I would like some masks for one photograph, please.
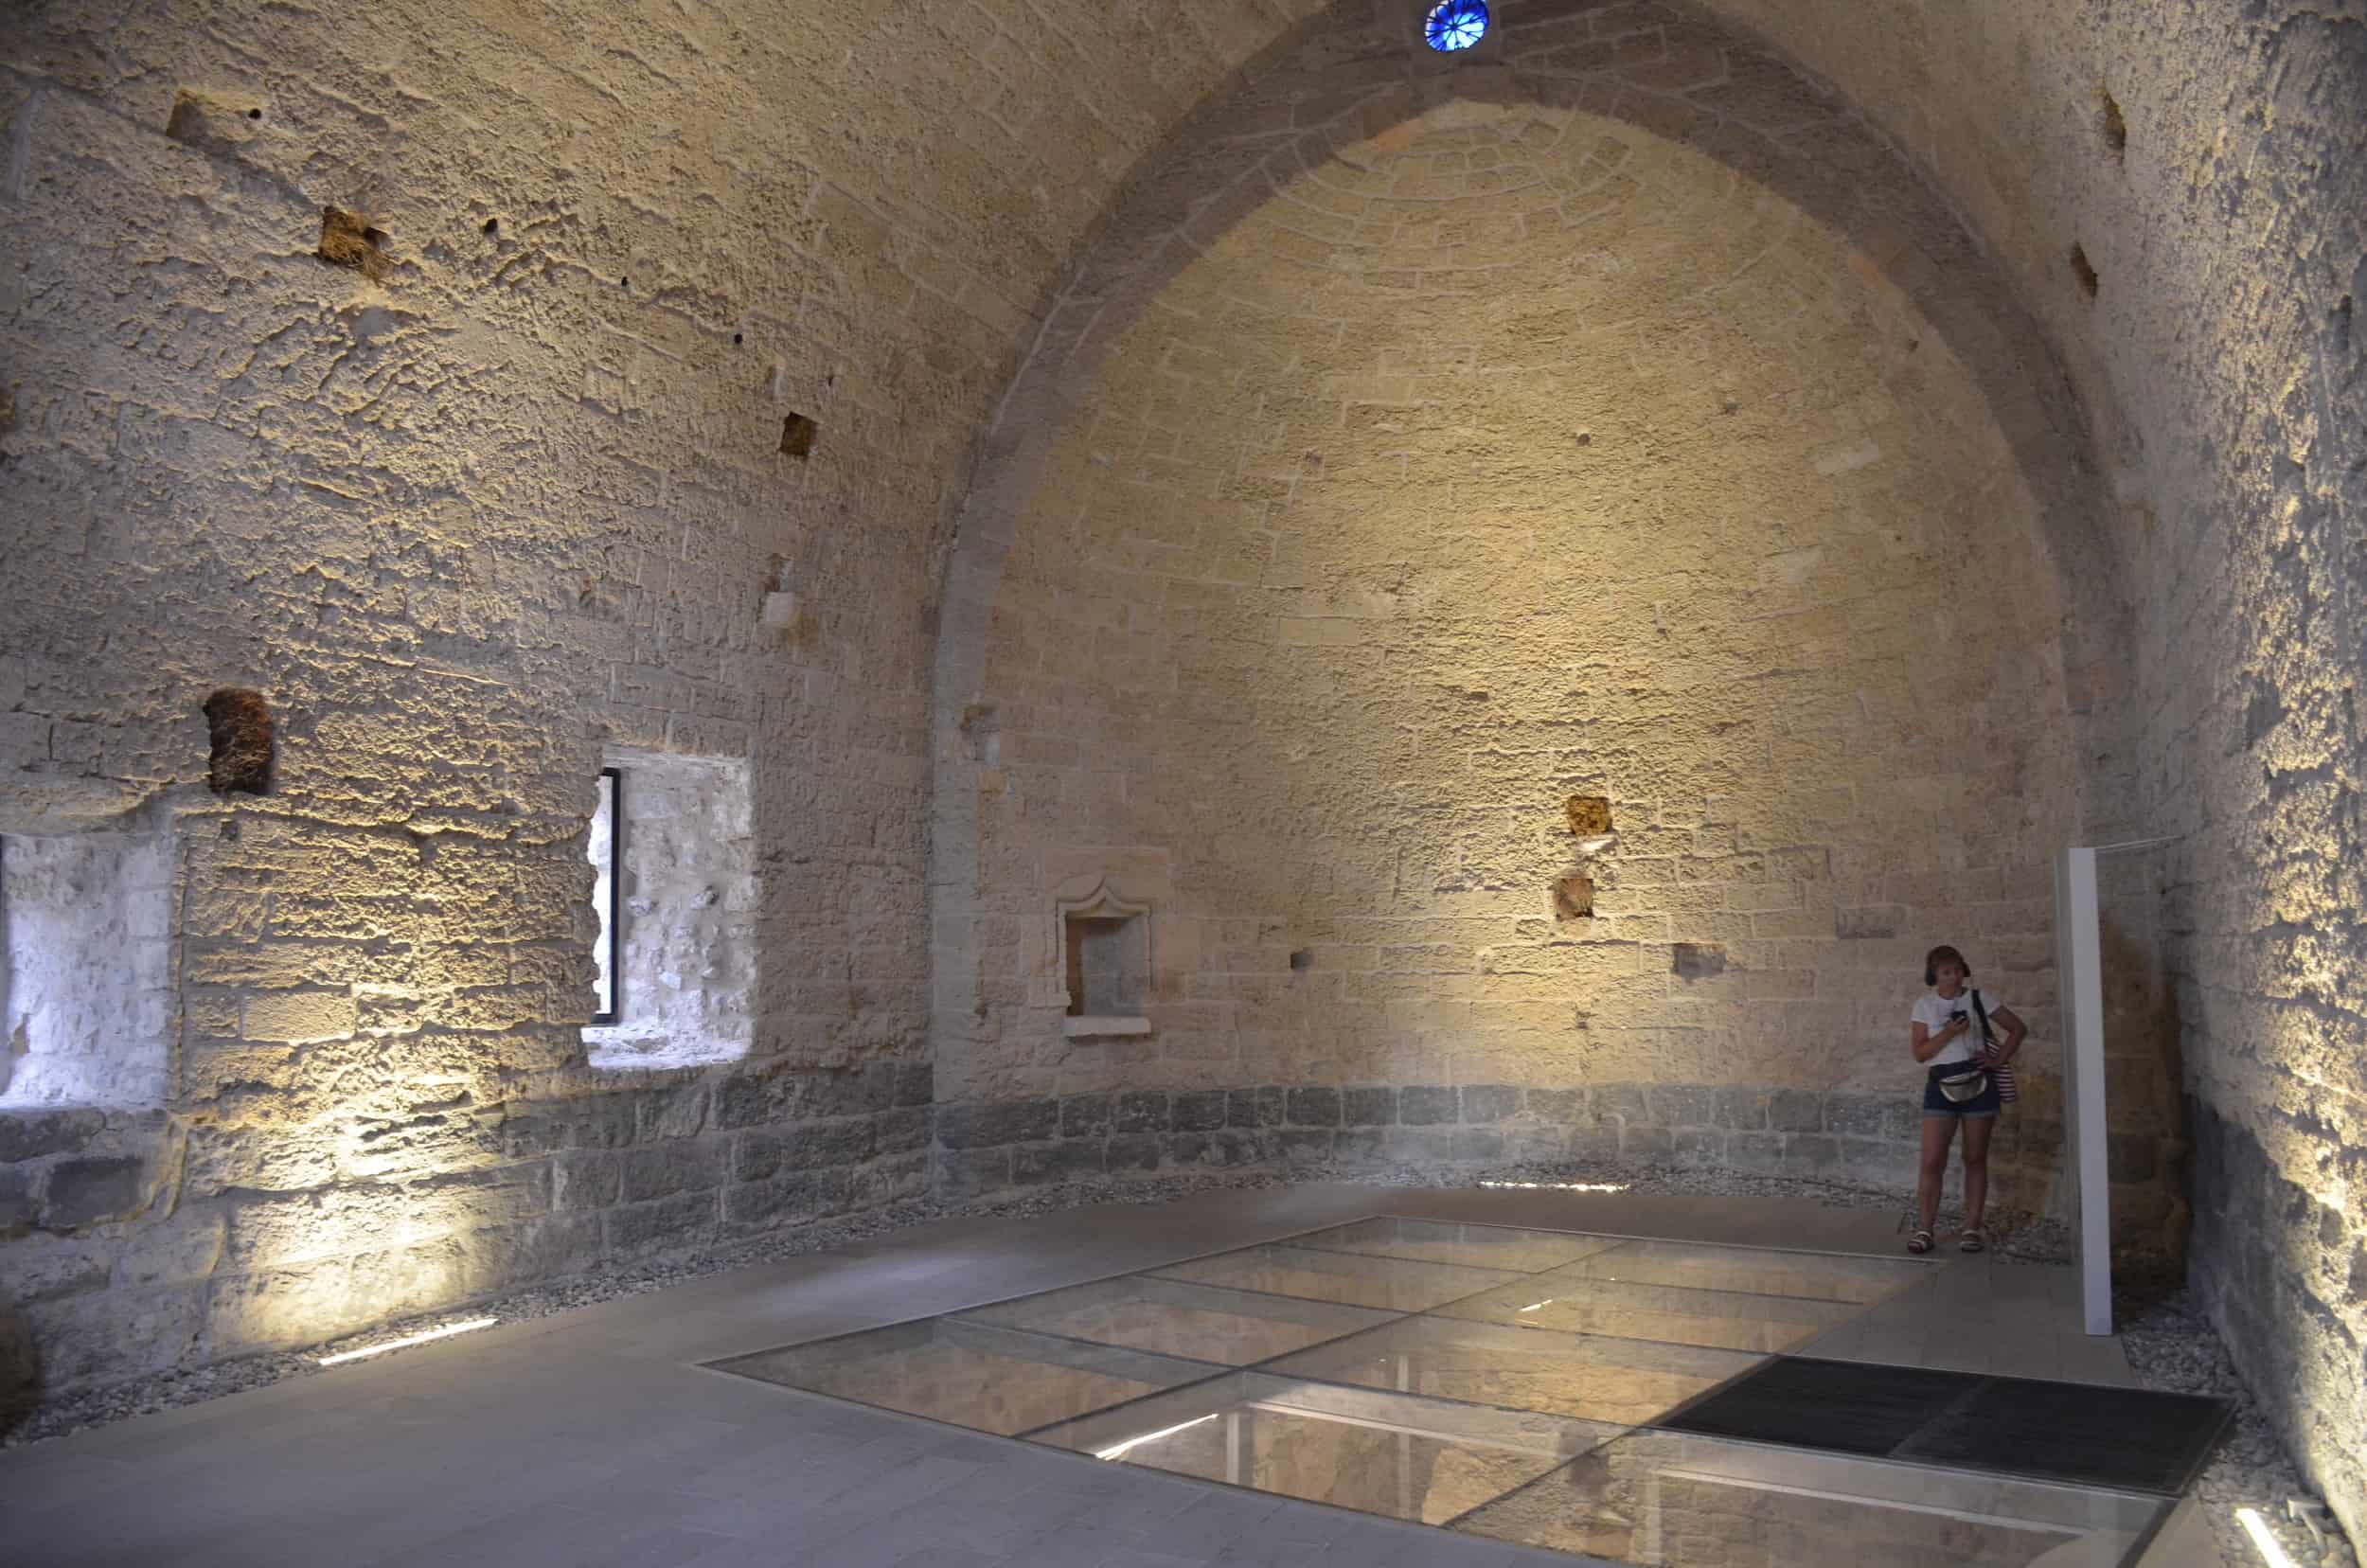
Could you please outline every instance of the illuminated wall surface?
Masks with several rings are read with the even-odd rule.
[[[1923,946],[1954,940],[2037,1028],[2022,1114],[2001,1145],[2011,1202],[2059,1197],[2049,856],[2060,843],[2171,835],[2108,883],[2116,1211],[2132,1246],[2188,1251],[2194,1277],[2319,1483],[2358,1528],[2362,1283],[2359,718],[2367,398],[2354,302],[2367,293],[2367,32],[2288,4],[1891,9],[1505,0],[1486,39],[1450,57],[1420,45],[1418,5],[981,3],[864,12],[861,37],[752,3],[660,15],[417,5],[208,18],[36,5],[0,40],[0,855],[10,967],[0,1135],[0,1301],[52,1387],[321,1339],[412,1310],[914,1194],[1209,1164],[1611,1156],[1901,1181],[1914,1127],[1898,1036]],[[684,761],[661,864],[631,865],[650,911],[632,984],[683,990],[587,1043],[596,931],[585,836],[604,759]],[[1067,954],[1109,949],[1148,971],[1071,991]],[[240,756],[254,713],[238,691],[269,704],[269,767]],[[1571,796],[1607,801],[1611,832],[1573,831]]]

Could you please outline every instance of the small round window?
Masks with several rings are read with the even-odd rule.
[[[1430,46],[1442,52],[1452,52],[1468,48],[1479,42],[1486,30],[1489,15],[1486,0],[1439,0],[1428,13],[1425,26],[1425,38]]]

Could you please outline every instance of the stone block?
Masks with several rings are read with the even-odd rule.
[[[332,991],[283,991],[251,996],[243,1007],[242,1035],[247,1040],[275,1042],[304,1043],[345,1039],[353,1032],[359,1018],[358,1004],[350,993]]]
[[[1628,1126],[1622,1129],[1619,1152],[1622,1158],[1645,1164],[1665,1165],[1672,1162],[1674,1155],[1673,1135],[1667,1129]]]
[[[1894,939],[1900,927],[1903,912],[1895,905],[1871,905],[1841,908],[1837,913],[1836,933],[1839,938],[1847,940]]]
[[[883,1204],[924,1196],[928,1188],[929,1155],[925,1149],[879,1159],[850,1172],[849,1207],[858,1210],[874,1208]]]
[[[789,1172],[760,1181],[735,1184],[723,1190],[721,1214],[726,1224],[736,1231],[765,1229],[840,1212],[848,1208],[855,1185],[850,1171],[834,1169]]]
[[[1783,1170],[1785,1160],[1785,1136],[1777,1132],[1761,1131],[1738,1131],[1727,1135],[1725,1160],[1732,1168],[1753,1174],[1771,1175]]]
[[[622,1173],[620,1154],[613,1149],[562,1150],[552,1156],[552,1207],[561,1211],[597,1211],[620,1202]]]
[[[1394,1124],[1397,1119],[1397,1091],[1392,1086],[1347,1087],[1343,1093],[1343,1121],[1351,1127],[1377,1127]]]
[[[1332,1159],[1337,1136],[1331,1130],[1309,1128],[1288,1128],[1272,1132],[1272,1156],[1290,1167],[1304,1167],[1325,1164]]]
[[[727,1130],[772,1125],[790,1120],[793,1114],[789,1081],[783,1074],[736,1073],[715,1084],[711,1108],[715,1127]]]
[[[1879,1096],[1835,1093],[1825,1096],[1824,1130],[1835,1134],[1865,1138],[1907,1140],[1919,1138],[1920,1104],[1910,1093]]]
[[[1650,1123],[1666,1128],[1705,1128],[1715,1125],[1716,1096],[1709,1087],[1690,1085],[1656,1085],[1649,1086],[1646,1095]]]
[[[1127,1091],[1116,1096],[1112,1124],[1114,1132],[1121,1134],[1164,1132],[1172,1126],[1169,1097],[1165,1092],[1146,1091]]]
[[[1753,1089],[1723,1087],[1715,1090],[1713,1114],[1715,1125],[1730,1130],[1758,1130],[1768,1126],[1768,1092]]]
[[[1107,1148],[1107,1167],[1112,1174],[1158,1170],[1161,1166],[1165,1151],[1166,1139],[1154,1132],[1119,1133],[1110,1139]]]
[[[1549,1089],[1530,1088],[1526,1093],[1523,1104],[1523,1114],[1532,1119],[1566,1126],[1576,1121],[1586,1111],[1588,1103],[1586,1091],[1579,1088]]]
[[[1471,1125],[1493,1125],[1517,1114],[1522,1105],[1522,1092],[1517,1085],[1464,1085],[1459,1092],[1460,1121]]]
[[[1591,1092],[1594,1111],[1598,1116],[1616,1116],[1624,1125],[1633,1127],[1648,1121],[1644,1088],[1636,1084],[1616,1083],[1594,1086]]]
[[[1789,1171],[1795,1174],[1830,1172],[1842,1167],[1843,1161],[1841,1141],[1827,1135],[1800,1133],[1788,1135],[1784,1161]]]
[[[1045,1141],[1057,1134],[1060,1111],[1057,1099],[1041,1098],[939,1106],[935,1114],[935,1139],[942,1148],[959,1149],[1000,1147],[1014,1143]]]
[[[895,1063],[892,1068],[892,1090],[894,1106],[900,1108],[924,1107],[934,1102],[934,1065],[927,1061]]]
[[[708,1085],[703,1080],[685,1084],[655,1088],[637,1096],[635,1143],[693,1137],[706,1130],[711,1103]]]
[[[922,1106],[895,1109],[883,1112],[872,1118],[872,1145],[875,1154],[891,1154],[927,1148],[931,1141],[933,1118],[929,1108]]]
[[[1824,1096],[1813,1091],[1779,1088],[1769,1096],[1766,1125],[1771,1130],[1781,1131],[1818,1131],[1823,1128]]]
[[[141,1161],[132,1157],[78,1157],[62,1161],[47,1169],[40,1224],[49,1230],[69,1230],[127,1216],[141,1206]]]
[[[1504,1138],[1503,1132],[1494,1128],[1458,1127],[1452,1130],[1450,1142],[1450,1156],[1453,1161],[1466,1163],[1499,1162],[1504,1157]]]
[[[1170,1107],[1173,1127],[1179,1131],[1208,1131],[1227,1126],[1228,1096],[1224,1090],[1181,1092],[1171,1096]]]
[[[1229,1093],[1225,1126],[1236,1129],[1264,1129],[1284,1126],[1287,1118],[1287,1102],[1285,1091],[1277,1085],[1234,1090]],[[1185,1125],[1179,1117],[1178,1127]]]
[[[1081,1139],[1016,1147],[1011,1152],[1013,1181],[1018,1185],[1028,1185],[1079,1179],[1103,1174],[1107,1167],[1105,1145],[1100,1141]]]
[[[741,1180],[764,1179],[782,1171],[850,1166],[869,1158],[876,1150],[874,1118],[858,1117],[835,1121],[793,1125],[778,1131],[755,1130],[738,1133],[733,1173]]]
[[[1621,1128],[1614,1119],[1581,1120],[1568,1130],[1568,1156],[1577,1160],[1610,1162],[1621,1157]]]
[[[2158,1172],[2158,1140],[2150,1133],[2108,1133],[2108,1178],[2114,1183],[2145,1183],[2154,1180]]]
[[[527,1221],[521,1227],[513,1258],[519,1276],[525,1279],[557,1279],[580,1274],[596,1267],[605,1256],[606,1230],[604,1217],[596,1212],[548,1216]]]
[[[1724,947],[1715,944],[1680,943],[1672,946],[1671,971],[1680,979],[1688,983],[1724,973],[1728,965]]]
[[[701,1190],[611,1208],[603,1214],[607,1253],[614,1257],[631,1257],[684,1250],[711,1241],[721,1227],[721,1203],[715,1190]]]
[[[32,1171],[27,1167],[0,1166],[0,1239],[20,1233],[33,1223],[38,1206],[32,1191]]]
[[[1344,1129],[1335,1137],[1333,1156],[1335,1163],[1344,1166],[1367,1167],[1388,1163],[1387,1130],[1377,1127]]]
[[[829,1118],[871,1114],[888,1108],[895,1098],[892,1072],[865,1069],[824,1071],[798,1075],[789,1079],[788,1096],[793,1109],[792,1114],[801,1118]]]
[[[1220,1128],[1207,1131],[1179,1131],[1173,1138],[1172,1149],[1177,1164],[1219,1167],[1241,1167],[1260,1163],[1261,1151],[1255,1133],[1241,1130]]]
[[[940,1147],[935,1155],[933,1181],[935,1195],[942,1200],[957,1202],[1007,1188],[1012,1185],[1010,1149],[1006,1146],[976,1149],[949,1149]]]
[[[1406,1126],[1451,1125],[1458,1119],[1459,1107],[1456,1090],[1450,1086],[1403,1086],[1398,1093],[1399,1121]]]
[[[722,1185],[727,1171],[728,1144],[721,1137],[702,1140],[679,1139],[621,1151],[619,1201],[628,1204],[682,1194],[710,1190]]]
[[[1676,1166],[1685,1168],[1716,1167],[1724,1164],[1726,1133],[1712,1128],[1680,1128],[1672,1130],[1670,1158]]]
[[[1549,1162],[1560,1160],[1567,1155],[1570,1139],[1568,1128],[1558,1124],[1522,1122],[1508,1125],[1501,1130],[1505,1158],[1518,1162]]]
[[[1341,1124],[1343,1112],[1343,1096],[1339,1090],[1325,1086],[1289,1089],[1287,1096],[1288,1123],[1298,1127],[1331,1128]]]
[[[1408,1127],[1402,1126],[1383,1130],[1384,1145],[1394,1164],[1443,1164],[1452,1160],[1454,1148],[1454,1129],[1443,1126]]]
[[[1103,1137],[1111,1131],[1113,1117],[1113,1096],[1106,1093],[1066,1096],[1060,1102],[1059,1134],[1062,1138]]]
[[[0,1165],[79,1151],[105,1128],[105,1116],[98,1111],[87,1109],[38,1111],[10,1109],[0,1112]]]

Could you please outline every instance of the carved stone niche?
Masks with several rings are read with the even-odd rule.
[[[1125,899],[1104,879],[1080,896],[1057,900],[1054,935],[1060,985],[1067,998],[1063,1033],[1069,1037],[1148,1034],[1152,1028],[1146,1012],[1153,977],[1150,903]]]

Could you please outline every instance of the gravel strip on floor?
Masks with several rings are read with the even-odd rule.
[[[1616,1183],[1640,1195],[1804,1198],[1833,1207],[1898,1210],[1901,1239],[1912,1223],[1908,1194],[1846,1184],[1716,1170],[1558,1164],[1443,1169],[1419,1167],[1254,1169],[1076,1182],[957,1204],[921,1199],[774,1232],[694,1256],[647,1262],[501,1294],[299,1351],[266,1354],[58,1396],[36,1406],[0,1439],[0,1448],[19,1447],[122,1419],[321,1372],[314,1359],[490,1315],[506,1323],[546,1317],[709,1275],[843,1247],[928,1221],[955,1218],[1022,1218],[1107,1203],[1155,1204],[1207,1190],[1253,1190],[1325,1180],[1378,1186],[1459,1187],[1488,1183]],[[2265,1417],[2238,1380],[2215,1331],[2195,1313],[2181,1286],[2153,1283],[2118,1292],[2116,1311],[2129,1363],[2147,1387],[2223,1395],[2235,1402],[2236,1418],[2197,1488],[2228,1568],[2258,1568],[2234,1517],[2237,1506],[2257,1507],[2296,1563],[2310,1568],[2356,1568],[2357,1559],[2332,1520],[2321,1513],[2323,1545],[2286,1511],[2287,1498],[2311,1499]],[[2005,1264],[2063,1267],[2073,1257],[2070,1231],[2053,1219],[1993,1219],[1991,1256]],[[1946,1246],[1959,1217],[1944,1209],[1938,1229]]]

